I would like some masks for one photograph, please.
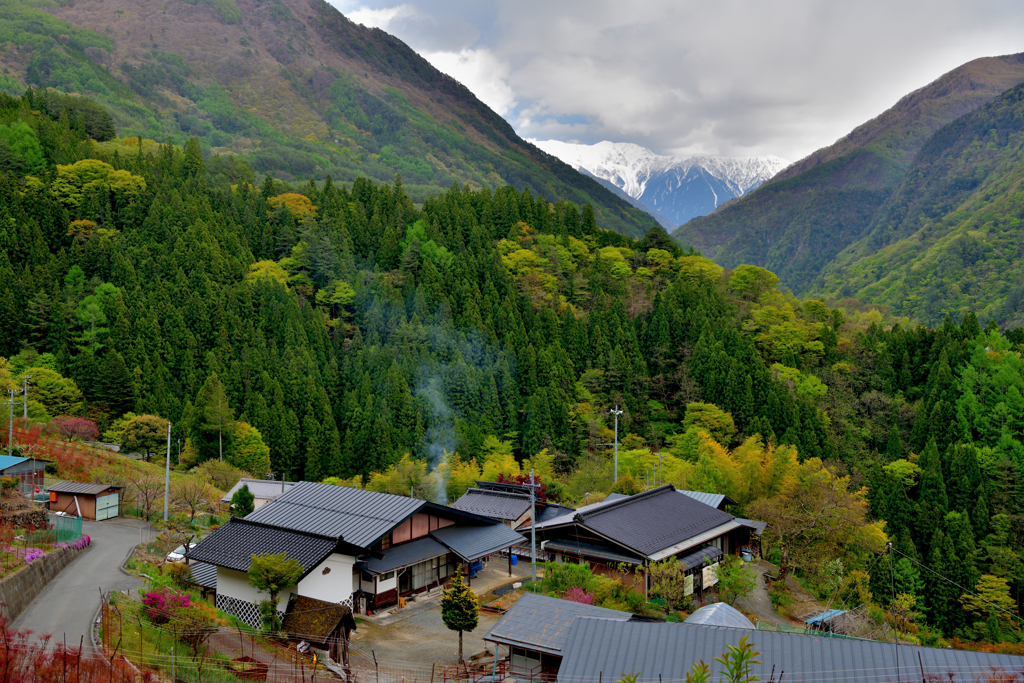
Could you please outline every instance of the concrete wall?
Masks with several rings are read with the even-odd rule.
[[[9,624],[13,622],[35,599],[44,588],[52,580],[69,564],[81,554],[89,551],[90,545],[83,549],[65,548],[55,550],[25,566],[10,576],[0,581],[0,602],[6,603],[5,614]]]
[[[327,602],[341,602],[350,598],[353,592],[352,572],[355,561],[355,557],[333,553],[298,583],[298,594],[302,596],[311,597]],[[324,574],[324,569],[330,569],[328,573]]]

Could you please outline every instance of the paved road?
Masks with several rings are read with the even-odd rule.
[[[769,571],[776,575],[779,569],[761,560],[756,560],[755,562],[747,565],[747,570],[756,573],[757,583],[749,596],[737,599],[737,605],[757,615],[758,619],[767,621],[778,626],[791,626],[790,622],[776,613],[773,606],[763,578],[764,572]]]
[[[19,629],[30,629],[35,635],[52,634],[54,641],[61,641],[65,635],[68,644],[78,644],[80,636],[84,635],[87,650],[90,642],[89,632],[99,606],[100,591],[136,589],[144,584],[141,580],[124,574],[119,569],[131,548],[140,542],[140,521],[121,518],[102,522],[83,521],[83,532],[91,537],[92,547],[72,562],[41,592],[37,598],[15,621],[14,626]],[[153,532],[147,523],[141,533],[143,538],[151,538]]]

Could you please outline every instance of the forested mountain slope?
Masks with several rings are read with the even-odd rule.
[[[412,200],[418,202],[456,182],[473,186],[510,184],[557,201],[592,202],[600,225],[637,237],[655,221],[596,183],[518,137],[509,125],[456,81],[440,72],[394,36],[354,24],[322,0],[137,0],[85,0],[68,4],[43,0],[0,0],[0,90],[19,95],[27,84],[90,95],[110,109],[121,135],[182,142],[195,135],[205,147],[241,154],[256,169],[288,180],[333,177],[335,182],[350,182],[360,176],[388,182],[400,171]]]
[[[1017,86],[976,111],[940,129],[923,147],[906,177],[877,212],[864,237],[841,253],[824,271],[816,290],[831,296],[853,296],[890,306],[899,313],[932,322],[949,313],[959,317],[971,310],[1004,324],[1019,326],[1024,320],[1024,256],[1021,245],[1021,219],[1024,203],[1024,86]]]
[[[0,95],[0,387],[13,389],[32,374],[30,417],[42,423],[60,414],[89,417],[102,429],[129,412],[169,418],[184,443],[180,467],[219,457],[240,464],[243,437],[233,425],[246,423],[245,441],[269,446],[269,468],[288,479],[354,478],[442,499],[450,486],[429,492],[418,486],[428,465],[451,483],[516,471],[524,457],[541,470],[549,492],[575,503],[599,492],[636,489],[654,476],[683,488],[725,493],[770,522],[764,553],[790,563],[806,580],[855,606],[869,601],[882,628],[898,608],[905,638],[944,646],[946,638],[1020,640],[1018,626],[958,601],[963,589],[923,577],[927,567],[1007,605],[1020,600],[1024,563],[1024,332],[980,329],[973,313],[933,328],[903,327],[876,307],[795,300],[765,268],[742,265],[729,274],[704,257],[680,251],[663,231],[653,229],[640,242],[597,227],[590,211],[565,202],[553,205],[527,191],[452,188],[415,206],[400,185],[262,182],[258,188],[231,177],[252,173],[233,160],[204,155],[195,139],[183,146],[93,141],[86,131],[109,131],[110,117],[87,101],[33,92],[18,100]],[[620,405],[620,482],[612,482],[610,407]],[[873,562],[886,539],[915,561]],[[805,536],[784,522],[812,510]]]
[[[935,131],[964,114],[974,110],[1024,80],[1024,54],[974,60],[954,70],[925,87],[903,98],[892,108],[853,131],[850,135],[790,166],[746,197],[729,203],[711,215],[692,219],[672,234],[681,244],[691,245],[727,268],[744,263],[762,265],[777,273],[784,284],[799,294],[810,291],[824,268],[845,248],[863,237],[880,207],[907,173],[918,151]]]

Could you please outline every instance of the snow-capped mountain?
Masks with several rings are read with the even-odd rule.
[[[771,155],[743,158],[704,156],[661,156],[637,144],[604,142],[593,145],[583,145],[551,140],[544,141],[530,140],[536,146],[581,171],[618,189],[647,209],[670,231],[694,217],[710,213],[723,202],[746,193],[772,177],[790,163],[785,160]]]

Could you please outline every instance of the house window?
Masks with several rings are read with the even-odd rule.
[[[381,575],[379,578],[380,581],[385,581],[390,580],[394,578],[395,573],[396,572],[392,571]]]
[[[381,550],[388,550],[391,546],[391,538],[390,534],[381,539]]]

